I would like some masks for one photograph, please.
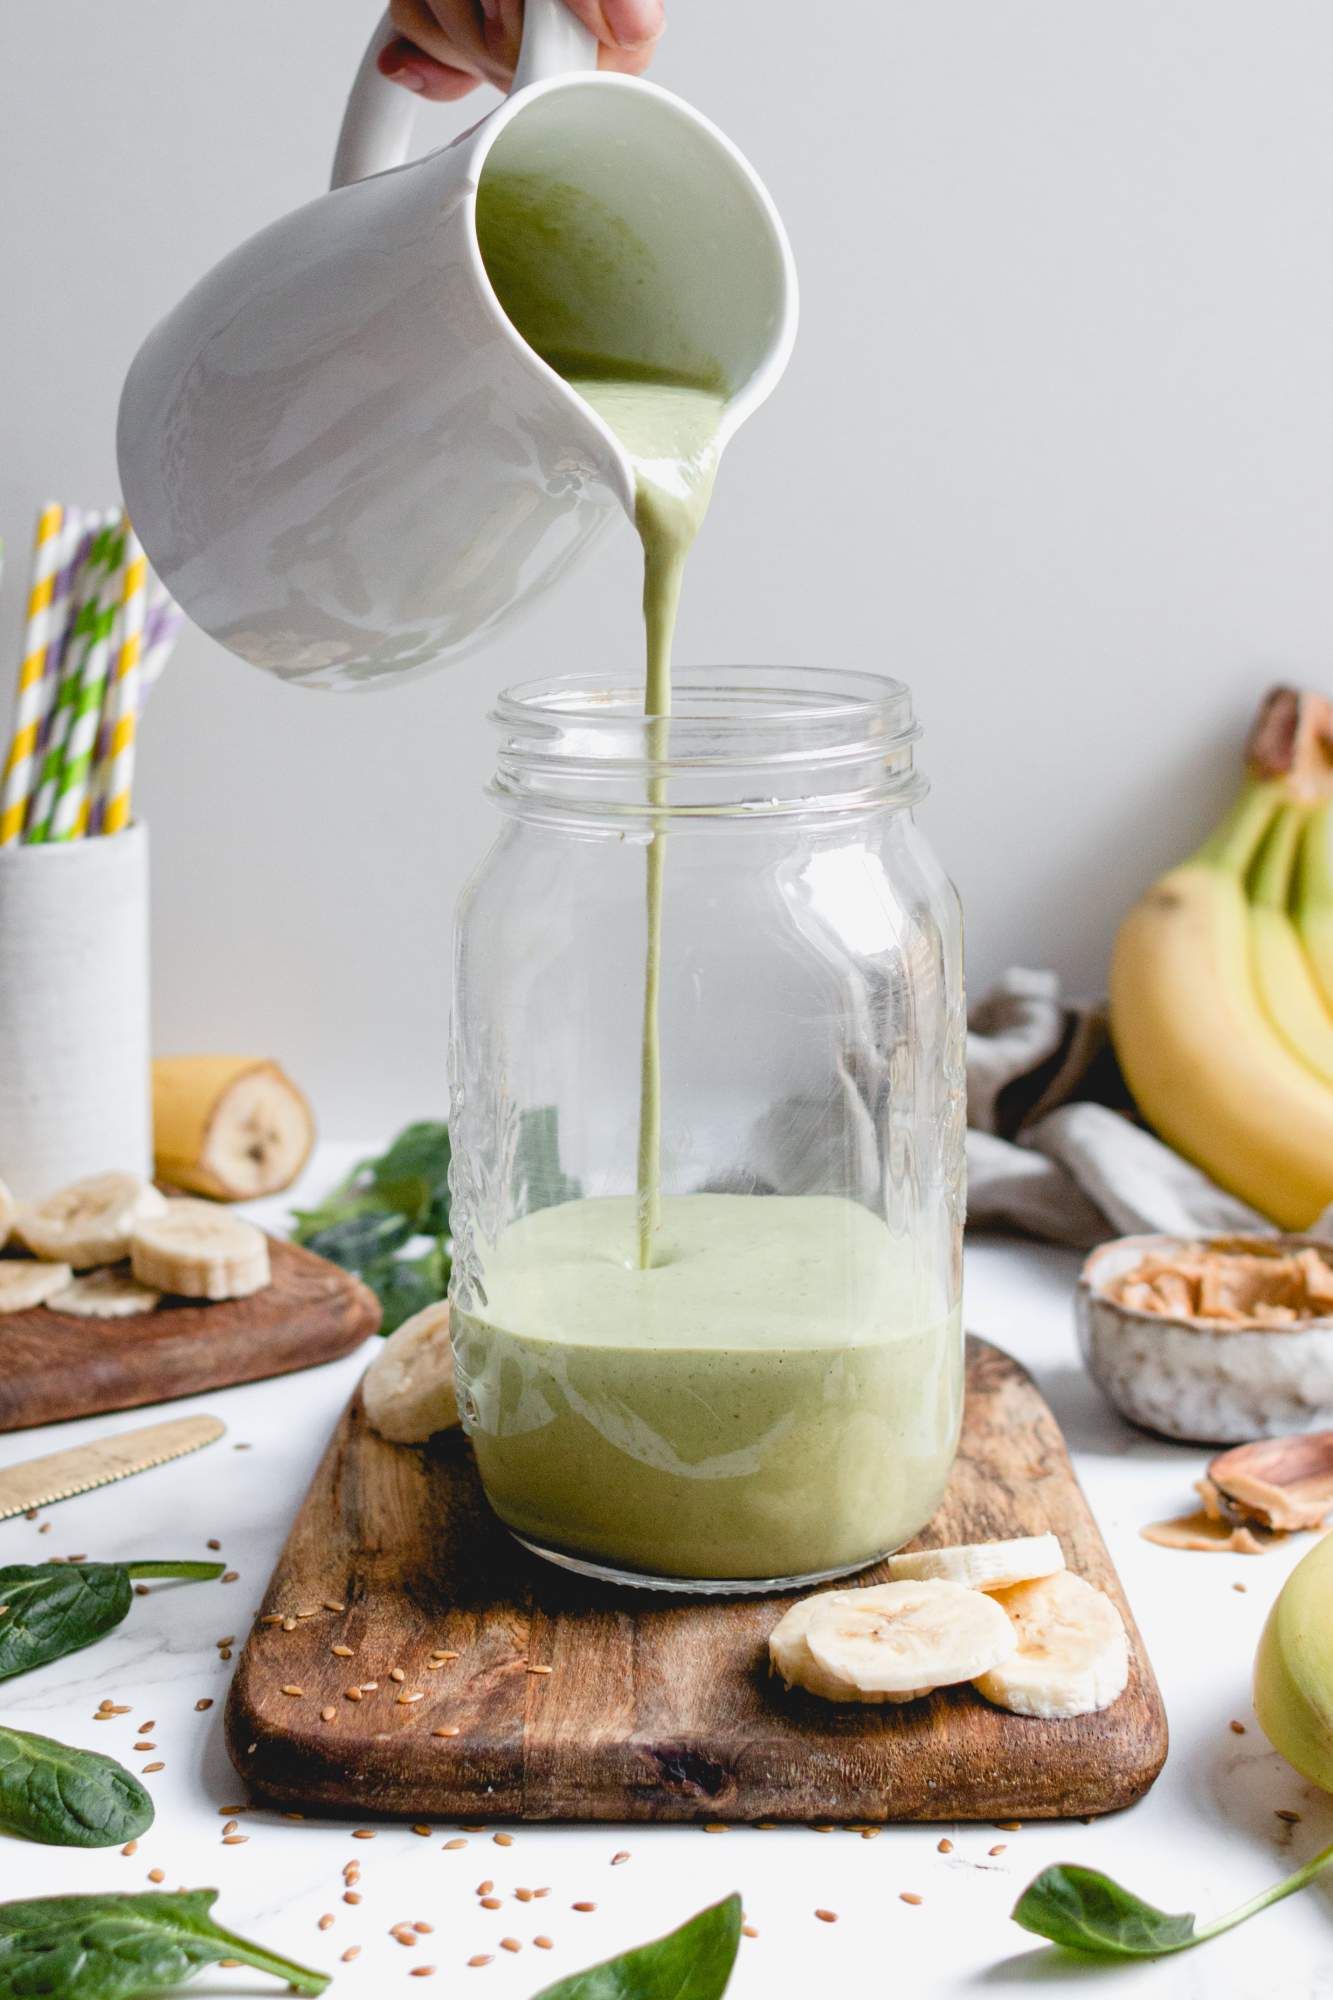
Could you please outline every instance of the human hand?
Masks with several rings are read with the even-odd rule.
[[[485,81],[507,91],[516,65],[522,26],[522,0],[391,0],[390,12],[397,34],[377,59],[383,76],[433,101],[454,101]],[[573,14],[598,37],[599,67],[636,75],[647,66],[663,27],[662,0],[565,0]]]

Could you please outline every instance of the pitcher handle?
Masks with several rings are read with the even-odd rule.
[[[337,142],[330,184],[334,189],[403,164],[409,157],[415,108],[412,94],[383,76],[377,68],[378,56],[398,32],[386,11],[371,36],[353,84]],[[526,0],[524,27],[513,89],[555,76],[597,67],[597,43],[594,34],[577,20],[561,0]]]

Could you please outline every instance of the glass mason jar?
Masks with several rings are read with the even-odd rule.
[[[725,667],[682,670],[669,723],[644,719],[641,686],[599,676],[520,686],[498,701],[499,765],[491,793],[506,823],[462,897],[457,931],[453,1031],[453,1331],[460,1405],[491,1507],[529,1549],[590,1574],[667,1587],[756,1590],[853,1572],[912,1539],[936,1509],[956,1450],[962,1399],[960,1291],[965,1105],[960,919],[955,895],[912,819],[925,785],[912,764],[916,728],[906,687],[865,672]]]

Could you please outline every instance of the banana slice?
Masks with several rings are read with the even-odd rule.
[[[272,1282],[267,1238],[256,1226],[205,1201],[182,1199],[163,1204],[163,1212],[139,1222],[130,1244],[132,1274],[143,1285],[164,1292],[195,1298],[224,1299],[248,1296]]]
[[[914,1552],[890,1557],[888,1565],[893,1580],[942,1580],[955,1582],[983,1592],[999,1591],[1022,1582],[1051,1575],[1064,1568],[1064,1556],[1057,1536],[1047,1533],[1037,1536]]]
[[[11,1191],[4,1182],[0,1180],[0,1249],[7,1242],[17,1211],[17,1205]]]
[[[48,1302],[51,1296],[70,1282],[72,1271],[68,1264],[47,1263],[20,1259],[0,1259],[0,1315],[21,1312]]]
[[[899,1582],[825,1593],[793,1606],[770,1635],[770,1659],[784,1680],[830,1700],[906,1703],[940,1686],[975,1678],[980,1660],[994,1666],[1015,1648],[1015,1635],[1003,1612],[989,1598],[950,1582]]]
[[[131,1235],[139,1221],[165,1211],[167,1202],[158,1190],[129,1172],[105,1172],[85,1178],[20,1211],[15,1226],[22,1241],[42,1259],[63,1260],[78,1269],[122,1261],[129,1253]]]
[[[72,1278],[71,1282],[52,1295],[47,1302],[52,1309],[79,1317],[102,1318],[122,1318],[150,1312],[160,1303],[161,1293],[139,1283],[127,1268],[122,1265],[94,1270]]]
[[[976,1688],[990,1701],[1017,1714],[1046,1719],[1064,1719],[1106,1708],[1126,1687],[1129,1668],[1127,1635],[1118,1609],[1106,1595],[1066,1569],[1047,1577],[1019,1584],[988,1600],[1005,1611],[1013,1623],[1018,1650],[975,1679]]]
[[[362,1381],[363,1398],[368,1421],[381,1436],[393,1442],[420,1443],[439,1431],[456,1426],[459,1421],[449,1329],[449,1309],[446,1302],[427,1307],[402,1324],[383,1344]]]

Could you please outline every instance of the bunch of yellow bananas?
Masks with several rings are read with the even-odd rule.
[[[1288,1230],[1307,1228],[1333,1199],[1333,710],[1322,697],[1278,688],[1267,697],[1249,744],[1245,784],[1231,812],[1198,852],[1160,878],[1126,917],[1117,936],[1109,985],[1112,1038],[1127,1081],[1145,1119],[1165,1141],[1229,1190]]]

